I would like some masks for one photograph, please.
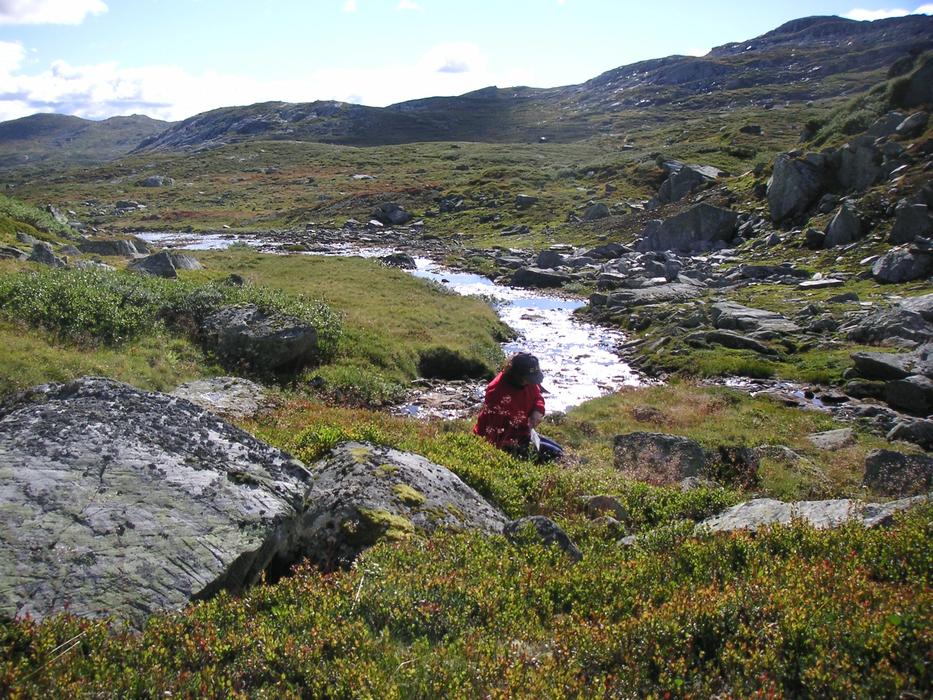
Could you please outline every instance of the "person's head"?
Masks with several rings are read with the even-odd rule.
[[[505,373],[510,381],[515,384],[521,385],[532,384],[541,384],[543,380],[543,374],[540,369],[539,361],[534,355],[524,352],[519,352],[511,357],[508,362],[505,369]]]

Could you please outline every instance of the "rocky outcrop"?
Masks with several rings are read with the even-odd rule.
[[[677,303],[693,300],[701,290],[701,286],[687,282],[681,283],[677,282],[635,289],[622,289],[609,294],[596,293],[590,296],[590,304],[595,307],[628,308],[661,303]]]
[[[257,372],[278,372],[298,369],[314,362],[317,350],[317,332],[315,328],[297,318],[280,314],[267,314],[254,305],[226,307],[204,319],[201,325],[201,335],[206,346],[212,351],[228,366],[243,366]]]
[[[767,185],[767,197],[773,221],[780,222],[798,215],[808,210],[821,196],[825,187],[824,160],[812,154],[803,159],[787,154],[783,154],[778,156],[775,162],[772,176]]]
[[[874,264],[872,268],[872,277],[878,282],[884,284],[897,284],[926,278],[933,274],[933,254],[927,251],[916,250],[909,246],[895,248],[882,255]]]
[[[97,240],[88,240],[80,241],[77,245],[78,249],[83,253],[105,256],[122,257],[136,257],[140,255],[145,255],[149,253],[148,247],[140,241],[129,239],[99,239]]]
[[[346,443],[336,448],[315,466],[311,487],[306,496],[308,508],[301,520],[300,536],[291,543],[291,560],[305,554],[324,570],[349,565],[360,552],[382,539],[403,540],[440,529],[455,530],[476,530],[492,534],[502,533],[507,518],[449,470],[416,455],[366,443]]]
[[[930,237],[933,232],[933,215],[926,204],[918,203],[911,203],[903,199],[897,206],[895,212],[895,221],[888,240],[894,244],[910,243],[919,237]]]
[[[51,244],[40,241],[33,244],[32,250],[28,258],[29,261],[35,262],[55,268],[61,268],[66,266],[66,262],[54,254]]]
[[[841,499],[818,501],[783,502],[772,499],[756,499],[736,505],[719,514],[701,522],[696,527],[697,534],[743,531],[755,532],[760,529],[776,525],[790,525],[797,520],[817,529],[828,529],[838,527],[852,520],[860,521],[863,526],[871,528],[890,524],[895,513],[930,501],[929,495],[881,504],[866,503],[851,499]]]
[[[204,409],[221,416],[232,418],[249,418],[259,413],[269,402],[265,388],[252,381],[235,377],[217,377],[189,382],[181,385],[170,393],[175,396],[188,400]]]
[[[761,333],[774,334],[795,333],[801,331],[798,325],[777,313],[744,306],[734,302],[723,301],[714,303],[710,306],[710,313],[716,329],[735,330],[747,333],[757,334]]]
[[[662,183],[658,193],[658,202],[663,203],[677,202],[692,193],[714,182],[721,176],[722,172],[715,167],[689,164],[685,165],[681,163],[665,163],[671,175]]]
[[[852,207],[844,205],[840,207],[828,226],[823,243],[826,248],[849,244],[860,239],[863,234],[863,226],[860,219]]]
[[[711,250],[732,240],[735,235],[738,216],[736,212],[702,203],[662,222],[652,222],[644,231],[636,248],[641,251],[666,251],[670,250],[696,252]]]
[[[105,379],[87,378],[70,383],[40,386],[0,407],[0,508],[0,613],[9,617],[30,614],[39,618],[67,609],[79,615],[127,617],[137,625],[152,611],[179,608],[191,599],[208,596],[221,589],[237,591],[256,580],[281,552],[283,543],[289,538],[311,477],[302,464],[184,399],[137,389]]]
[[[891,307],[869,315],[851,326],[848,332],[849,339],[860,343],[881,343],[895,339],[917,342],[924,342],[933,337],[933,294],[903,299]]]

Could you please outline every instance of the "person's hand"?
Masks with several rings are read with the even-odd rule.
[[[540,411],[534,410],[529,416],[528,422],[531,429],[535,429],[542,421],[544,416]]]

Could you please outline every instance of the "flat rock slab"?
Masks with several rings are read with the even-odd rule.
[[[172,395],[189,400],[200,407],[222,416],[234,418],[247,418],[256,415],[268,404],[267,392],[264,387],[252,381],[235,377],[217,377],[185,383],[172,391]]]
[[[725,301],[712,304],[710,311],[716,328],[724,330],[735,330],[748,333],[750,332],[795,333],[801,331],[798,325],[777,313],[745,306],[732,302]]]
[[[194,598],[206,597],[221,589],[238,590],[255,581],[279,551],[302,505],[312,475],[301,463],[186,400],[98,378],[84,378],[71,383],[43,385],[0,406],[0,616],[45,616],[66,610],[81,616],[115,615],[139,625],[152,611],[178,609]]]
[[[894,513],[930,501],[929,494],[882,504],[873,504],[851,499],[840,499],[817,501],[783,502],[772,499],[757,499],[736,505],[719,514],[699,523],[696,528],[696,532],[730,532],[743,530],[753,532],[772,525],[788,525],[796,521],[801,521],[817,529],[828,529],[838,527],[851,520],[858,520],[866,527],[874,527],[889,524]]]

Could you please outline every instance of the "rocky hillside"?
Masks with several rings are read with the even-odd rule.
[[[0,123],[0,169],[20,168],[38,165],[86,165],[111,159],[126,153],[131,150],[143,140],[166,129],[172,123],[153,119],[140,115],[114,117],[99,122],[61,114],[37,114],[31,116]]]
[[[540,140],[573,141],[624,129],[645,119],[644,110],[687,106],[697,109],[770,105],[783,100],[806,101],[838,96],[864,87],[871,73],[878,79],[895,61],[933,48],[933,18],[923,15],[861,23],[836,17],[814,17],[796,20],[758,38],[719,47],[703,57],[672,56],[616,68],[581,85],[549,89],[491,87],[456,97],[423,99],[400,103],[382,109],[331,102],[292,104],[277,102],[216,110],[187,119],[141,144],[141,150],[152,151],[211,146],[253,139],[286,139],[357,145],[378,145],[426,141],[526,142]]]

